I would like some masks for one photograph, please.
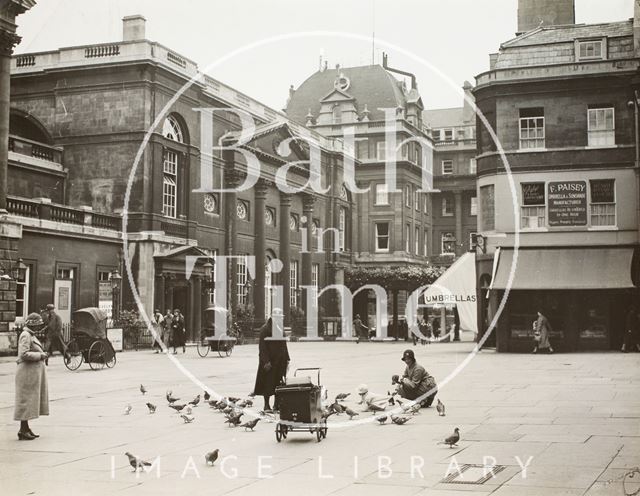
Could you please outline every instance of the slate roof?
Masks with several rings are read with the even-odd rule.
[[[406,104],[406,97],[401,89],[400,82],[380,65],[371,65],[367,66],[350,67],[317,71],[301,84],[291,97],[287,105],[286,112],[287,116],[294,121],[306,125],[306,116],[310,109],[313,116],[317,118],[321,106],[319,101],[333,90],[336,78],[342,73],[350,79],[350,87],[344,92],[356,99],[356,106],[358,114],[362,113],[366,104],[369,111],[369,120],[384,120],[384,113],[377,108],[395,108],[400,106],[404,108]]]
[[[611,23],[587,24],[567,25],[542,27],[532,30],[502,44],[502,48],[510,48],[534,45],[573,42],[575,39],[586,38],[632,36],[633,32],[633,22],[630,20]]]
[[[463,118],[463,107],[457,107],[455,108],[435,109],[425,110],[423,113],[423,119],[428,126],[435,129],[453,127],[464,125]]]

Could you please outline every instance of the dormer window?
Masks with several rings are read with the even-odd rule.
[[[583,60],[601,60],[606,59],[606,50],[605,39],[585,40],[576,40],[576,59],[580,61]]]

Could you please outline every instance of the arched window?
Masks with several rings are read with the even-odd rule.
[[[339,212],[339,222],[338,226],[339,234],[339,247],[340,251],[345,251],[345,247],[346,243],[345,243],[347,224],[347,209],[343,207],[340,207]]]
[[[336,124],[340,124],[342,121],[342,111],[340,105],[337,104],[333,106],[332,113],[333,123]]]
[[[185,143],[182,127],[174,115],[169,115],[165,120],[163,126],[162,135],[170,140],[175,141],[181,143]]]

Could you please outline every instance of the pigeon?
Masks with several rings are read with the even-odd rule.
[[[241,419],[242,414],[241,414],[236,415],[227,417],[226,421],[224,422],[229,424],[229,426],[237,426],[241,423],[240,417]]]
[[[249,404],[250,400],[242,400],[236,403],[236,407],[240,408],[244,408],[249,406]]]
[[[190,404],[194,406],[197,406],[200,401],[200,395],[198,394],[192,401],[188,402]]]
[[[234,410],[234,408],[230,406],[228,406],[221,411],[226,414],[228,414],[227,415],[232,413]]]
[[[336,400],[335,402],[331,404],[329,408],[335,412],[337,414],[343,413],[345,411],[346,407],[342,405]]]
[[[236,403],[240,401],[240,398],[234,397],[228,397],[228,399],[227,399],[229,403]]]
[[[350,420],[354,417],[359,415],[360,414],[347,407],[345,409],[345,413],[348,415]]]
[[[450,448],[451,448],[456,445],[460,439],[460,437],[459,428],[456,427],[453,434],[445,439],[444,442],[440,442],[437,444],[446,444],[450,446]]]
[[[370,403],[369,405],[368,403],[368,410],[373,412],[377,412],[384,411],[385,409],[385,407],[379,406],[378,405],[374,403]]]
[[[376,420],[382,425],[383,424],[385,424],[388,418],[386,415],[385,416],[377,418]]]
[[[181,414],[180,416],[184,421],[184,423],[189,423],[193,422],[194,419],[195,421],[195,417],[185,414]]]
[[[437,402],[436,409],[440,417],[441,416],[445,416],[445,405],[439,400],[441,399],[437,399]]]
[[[146,404],[149,410],[149,414],[150,412],[152,414],[156,412],[156,405],[155,405],[151,403],[147,402]]]
[[[143,395],[147,392],[146,387],[145,389],[144,385],[140,384],[140,390]]]
[[[209,465],[213,466],[218,457],[219,453],[219,449],[216,449],[213,451],[205,454],[205,456],[206,464]]]
[[[247,429],[250,429],[252,432],[260,420],[260,418],[257,418],[240,425],[240,427],[244,427],[246,432]]]
[[[183,404],[176,404],[172,403],[168,405],[171,408],[177,411],[180,411],[187,405]]]
[[[217,408],[218,404],[218,401],[214,400],[208,400],[208,404],[213,408]]]
[[[403,406],[403,411],[410,414],[415,415],[419,413],[420,413],[421,406],[420,403],[415,403],[415,404],[404,407]]]
[[[204,399],[205,401],[209,401],[210,399],[210,394],[205,389],[204,394]]]
[[[339,401],[344,400],[352,393],[339,393],[336,397],[336,401]]]
[[[324,409],[322,412],[321,417],[321,419],[326,421],[330,416],[335,414],[336,412],[332,410],[328,409]]]
[[[149,462],[141,459],[133,455],[129,452],[124,453],[128,458],[129,459],[129,463],[132,467],[134,469],[134,473],[139,468],[144,468],[144,466],[149,466],[153,465]]]
[[[178,398],[174,398],[172,395],[172,391],[167,391],[166,398],[169,403],[173,403],[180,399]]]
[[[388,405],[395,406],[395,401],[393,397],[394,396],[389,395],[389,393],[388,392],[389,398],[388,403],[390,404]]]
[[[125,408],[124,414],[127,415],[129,415],[130,414],[132,410],[132,406],[131,404],[127,404]]]
[[[392,422],[398,425],[402,425],[409,421],[410,419],[410,417],[404,417],[396,416],[392,415],[391,418]]]

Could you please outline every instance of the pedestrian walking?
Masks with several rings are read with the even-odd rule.
[[[260,329],[259,346],[259,362],[253,394],[263,396],[264,400],[264,412],[271,412],[270,397],[275,394],[275,389],[284,379],[286,375],[290,359],[284,333],[279,333],[283,337],[279,339],[273,339],[274,325],[282,326],[282,315],[279,309],[274,309],[272,316]],[[274,406],[277,410],[278,406],[274,402]]]
[[[160,310],[156,309],[152,317],[152,325],[154,333],[154,341],[153,348],[155,348],[155,354],[159,353],[162,349],[164,342],[164,318]]]
[[[537,313],[537,320],[533,323],[535,346],[532,353],[536,353],[540,350],[547,350],[549,354],[554,352],[550,342],[549,336],[552,331],[552,328],[546,316],[539,310]]]
[[[358,343],[362,339],[368,339],[368,335],[369,327],[365,326],[361,319],[359,314],[356,314],[355,318],[353,322],[353,328],[356,334],[356,336]]]
[[[184,317],[179,309],[174,309],[173,319],[171,324],[172,332],[172,338],[173,354],[177,354],[176,348],[182,347],[183,351],[183,355],[186,351],[186,345],[185,322]]]
[[[640,328],[640,323],[638,317],[638,311],[636,306],[632,305],[627,313],[625,321],[625,328],[624,339],[621,351],[624,353],[636,350],[640,351],[640,344],[637,339]]]
[[[34,334],[44,328],[45,324],[41,316],[35,312],[28,315],[18,341],[18,354],[15,381],[15,399],[14,420],[20,421],[20,428],[18,434],[18,440],[33,440],[39,436],[32,431],[28,422],[42,415],[49,415],[47,376],[45,364],[48,356],[43,346]]]
[[[59,351],[65,358],[67,354],[66,345],[63,338],[62,331],[62,321],[60,316],[55,311],[55,306],[52,304],[47,304],[45,312],[46,318],[46,348],[45,350],[49,356],[52,356],[54,351]]]

